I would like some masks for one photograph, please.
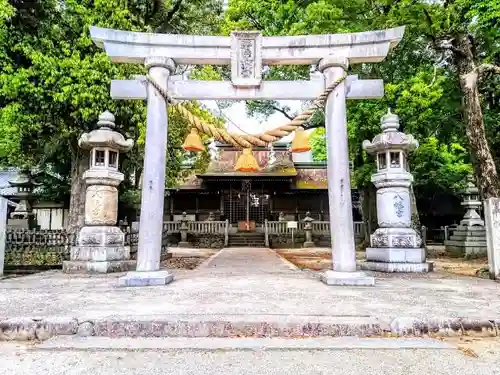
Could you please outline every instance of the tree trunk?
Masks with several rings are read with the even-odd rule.
[[[377,217],[376,202],[376,187],[372,184],[371,184],[360,189],[360,203],[362,219],[364,224],[364,246],[366,247],[370,246],[370,236],[378,227]]]
[[[88,153],[78,149],[77,152],[73,153],[71,165],[71,189],[69,213],[68,230],[69,232],[76,233],[84,226],[85,204],[86,187],[83,177],[83,173],[88,169],[89,161]]]
[[[422,229],[420,220],[414,192],[413,185],[410,185],[410,195],[411,217],[411,227],[416,231],[418,235],[422,238]]]
[[[487,140],[479,94],[478,83],[479,73],[476,69],[471,43],[469,39],[465,34],[457,38],[457,50],[455,53],[455,60],[460,79],[464,112],[464,116],[466,123],[466,134],[468,139],[472,161],[475,172],[478,182],[478,188],[483,199],[491,197],[500,197],[500,184],[494,160],[491,154]]]

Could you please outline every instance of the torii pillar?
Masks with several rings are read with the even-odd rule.
[[[404,33],[403,27],[379,31],[344,34],[276,37],[263,37],[259,32],[233,32],[230,37],[154,34],[105,29],[92,27],[91,36],[98,46],[102,46],[113,61],[125,63],[145,63],[149,68],[149,76],[174,100],[313,100],[323,93],[326,87],[344,74],[350,64],[383,61],[390,49],[398,44]],[[370,99],[383,97],[383,80],[359,80],[357,76],[348,76],[327,98],[325,123],[328,141],[328,182],[332,244],[333,269],[321,277],[327,285],[374,285],[374,279],[356,270],[347,134],[346,99]],[[145,176],[143,185],[137,271],[120,279],[121,286],[168,284],[174,277],[167,271],[160,271],[161,233],[163,213],[167,119],[166,101],[143,76],[133,80],[112,81],[111,96],[115,99],[147,99],[148,111],[144,165]],[[231,65],[231,81],[206,81],[184,80],[182,76],[171,76],[174,64],[199,65]],[[313,73],[308,81],[263,81],[261,74],[263,65],[307,65],[319,64],[320,73]]]
[[[347,126],[346,107],[346,84],[342,82],[328,97],[325,107],[325,124],[327,148],[327,169],[330,227],[332,246],[332,269],[321,275],[321,280],[328,285],[363,285],[370,286],[374,285],[374,278],[361,271],[357,271],[352,209]],[[320,61],[319,69],[325,76],[327,86],[344,75],[349,65],[348,59],[340,57],[329,57]]]

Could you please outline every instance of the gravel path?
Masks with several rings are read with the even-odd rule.
[[[403,349],[383,350],[373,349],[331,350],[215,351],[208,350],[184,351],[165,351],[161,350],[133,351],[114,350],[106,351],[80,350],[55,350],[33,351],[22,345],[4,344],[0,346],[0,375],[63,375],[67,374],[76,375],[170,375],[230,375],[234,374],[249,375],[293,375],[298,374],[315,375],[319,374],[360,375],[420,375],[424,374],[441,375],[471,374],[480,375],[500,374],[500,352],[498,344],[479,352],[477,358],[466,354],[456,349]]]

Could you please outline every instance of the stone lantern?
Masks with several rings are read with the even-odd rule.
[[[474,183],[474,177],[470,175],[467,181],[467,187],[462,191],[463,201],[461,205],[465,207],[466,212],[458,227],[453,232],[449,239],[445,240],[446,253],[458,256],[463,256],[467,258],[483,256],[487,253],[487,241],[485,224],[476,210],[482,206],[479,196],[479,192]]]
[[[315,245],[312,238],[312,222],[315,220],[310,216],[310,212],[306,212],[306,217],[302,220],[304,223],[305,241],[303,245],[303,247],[307,248],[314,247]]]
[[[15,196],[19,199],[19,203],[17,204],[15,210],[11,213],[7,224],[11,227],[21,229],[31,229],[35,227],[34,216],[31,208],[30,201],[32,194],[34,185],[30,170],[20,170],[13,179],[8,181],[11,187],[17,188]]]
[[[422,242],[420,236],[411,226],[411,212],[410,187],[413,181],[413,177],[408,169],[407,154],[418,147],[418,143],[412,135],[408,135],[399,131],[399,117],[389,111],[381,120],[382,133],[375,136],[372,142],[365,140],[362,145],[365,151],[376,156],[377,171],[371,179],[377,189],[377,212],[379,228],[370,237],[371,247],[366,250],[367,263],[361,265],[363,269],[387,272],[426,272],[432,270],[432,264],[426,263],[425,258],[425,249],[421,248]]]
[[[186,248],[190,246],[187,240],[187,236],[189,227],[188,226],[188,222],[187,213],[183,211],[182,216],[182,217],[180,221],[180,234],[181,236],[179,244],[178,242],[178,247],[182,247]]]
[[[130,261],[130,248],[124,245],[124,234],[117,225],[118,197],[118,192],[117,188],[124,178],[123,174],[118,171],[119,159],[119,153],[129,151],[133,146],[133,139],[127,139],[115,130],[115,117],[108,110],[99,116],[98,129],[92,131],[81,136],[78,143],[81,148],[90,152],[90,167],[83,175],[86,185],[85,214],[85,225],[80,231],[76,246],[71,247],[70,260],[63,263],[63,272],[78,272],[103,273],[127,271],[135,267],[134,262]]]
[[[484,222],[476,210],[482,207],[482,203],[479,198],[479,192],[478,188],[474,185],[474,177],[471,175],[469,175],[467,181],[467,186],[462,192],[463,197],[463,201],[461,204],[467,210],[462,221],[461,220],[460,225],[465,226],[480,226],[484,227]]]

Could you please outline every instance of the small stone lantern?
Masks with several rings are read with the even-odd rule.
[[[382,133],[375,136],[372,142],[365,140],[362,145],[365,151],[376,156],[377,171],[371,179],[377,189],[377,212],[379,228],[370,236],[371,247],[366,250],[367,263],[361,265],[363,269],[386,272],[426,272],[432,270],[432,264],[425,263],[425,249],[421,248],[422,241],[419,235],[411,226],[411,212],[410,187],[413,181],[413,177],[408,169],[407,154],[418,147],[418,143],[413,136],[399,131],[399,117],[389,111],[381,120]]]
[[[306,212],[306,216],[302,221],[304,222],[305,240],[303,247],[308,248],[314,247],[315,245],[312,238],[312,222],[315,220],[310,216],[310,212]]]
[[[480,226],[484,227],[484,222],[476,210],[482,206],[482,203],[479,198],[479,192],[477,188],[474,183],[474,177],[471,175],[469,175],[467,181],[467,187],[462,191],[463,197],[463,201],[461,204],[467,210],[462,221],[461,220],[460,225],[467,226]]]
[[[11,213],[7,225],[11,227],[19,229],[31,229],[35,227],[34,215],[31,208],[30,201],[32,194],[34,185],[30,170],[20,170],[13,179],[8,181],[10,185],[17,189],[15,196],[19,199],[19,203],[17,204],[15,210]]]
[[[444,242],[447,253],[456,256],[462,256],[467,258],[474,257],[483,256],[487,254],[487,240],[485,224],[476,210],[482,206],[479,196],[479,192],[474,183],[474,178],[471,174],[467,180],[467,187],[462,191],[463,201],[461,204],[467,210],[459,226],[453,232],[449,239]]]
[[[107,110],[99,116],[98,129],[83,134],[80,138],[78,143],[81,148],[90,152],[90,167],[83,175],[86,185],[85,214],[85,225],[79,232],[77,246],[71,247],[70,261],[63,262],[63,272],[80,272],[97,273],[122,272],[135,268],[135,262],[130,260],[130,248],[124,245],[124,234],[117,225],[118,199],[118,192],[117,188],[124,178],[123,174],[118,171],[119,153],[129,151],[133,146],[133,139],[125,139],[123,135],[114,130],[115,126],[115,117]]]
[[[183,211],[182,216],[182,217],[180,221],[180,232],[181,238],[179,244],[178,242],[178,247],[182,247],[186,248],[190,246],[187,240],[188,226],[188,222],[187,213]]]

